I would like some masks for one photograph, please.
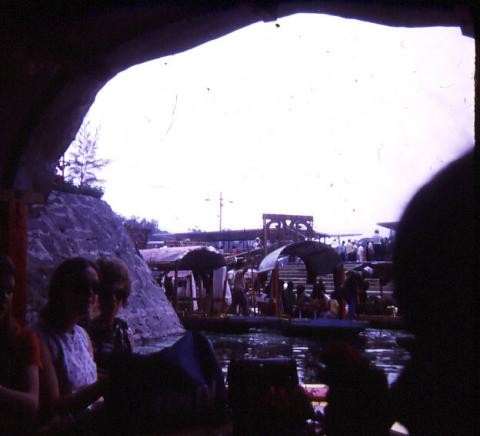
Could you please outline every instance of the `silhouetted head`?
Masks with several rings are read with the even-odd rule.
[[[473,151],[452,163],[437,175],[433,180],[418,191],[405,210],[398,229],[394,253],[394,267],[395,295],[409,327],[425,350],[437,349],[445,351],[445,347],[451,347],[450,351],[458,350],[458,344],[464,342],[473,327],[473,304],[478,295],[478,290],[474,288],[474,276],[477,266],[478,251],[475,246],[476,241],[474,231],[474,170]]]
[[[395,295],[408,327],[415,335],[416,343],[412,350],[412,358],[403,370],[393,388],[393,396],[398,419],[406,425],[411,434],[475,434],[473,428],[476,418],[475,381],[478,375],[476,328],[478,290],[475,279],[478,266],[478,252],[474,229],[474,163],[472,151],[447,167],[417,193],[406,208],[397,232],[394,255]]]

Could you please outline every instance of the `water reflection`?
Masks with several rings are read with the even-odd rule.
[[[281,357],[294,358],[297,364],[299,379],[301,383],[325,383],[322,379],[322,370],[324,366],[320,357],[322,349],[325,345],[326,341],[307,338],[286,337],[276,333],[256,330],[245,334],[204,333],[211,341],[225,377],[227,373],[229,363],[232,359],[244,357],[251,358],[260,358]],[[397,337],[402,337],[408,335],[402,331],[368,329],[350,344],[359,350],[377,367],[384,371],[390,385],[395,381],[409,357],[409,353],[397,344]],[[159,341],[138,347],[138,351],[142,353],[152,352],[173,344],[177,338],[171,338],[167,340]]]

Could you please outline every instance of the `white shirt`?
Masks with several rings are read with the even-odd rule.
[[[374,234],[376,235],[372,236],[372,241],[374,245],[380,245],[382,241],[382,237],[378,234]]]
[[[60,391],[63,395],[67,395],[93,383],[97,380],[97,368],[89,344],[89,338],[87,333],[82,327],[75,325],[72,333],[56,331],[50,328],[43,323],[39,323],[35,328],[37,332],[45,342],[49,349],[58,379]]]

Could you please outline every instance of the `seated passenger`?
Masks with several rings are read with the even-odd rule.
[[[366,281],[361,274],[355,271],[348,271],[346,275],[346,279],[341,288],[341,295],[345,300],[348,305],[347,319],[355,319],[357,316],[357,310],[359,294],[363,292],[367,288]]]
[[[105,382],[97,380],[97,368],[93,358],[93,349],[88,333],[77,324],[88,316],[98,284],[97,268],[94,263],[78,256],[62,262],[53,273],[49,286],[47,303],[40,315],[40,319],[35,327],[41,338],[41,353],[43,369],[40,374],[41,390],[41,411],[43,419],[48,420],[58,417],[67,421],[72,418],[77,418],[103,395]]]
[[[127,305],[129,296],[131,291],[131,282],[128,270],[126,266],[122,261],[115,259],[100,258],[96,262],[99,276],[98,293],[99,308],[100,312],[96,318],[86,323],[86,327],[93,344],[95,362],[100,370],[107,370],[109,358],[113,353],[131,353],[133,349],[133,336],[131,331],[128,326],[127,322],[117,317],[121,309]]]
[[[325,318],[334,319],[338,319],[340,315],[339,314],[341,310],[339,302],[334,298],[331,298],[329,304],[329,310],[322,315]]]
[[[28,328],[23,328],[18,325],[14,318],[12,310],[12,302],[15,289],[15,269],[11,259],[4,255],[0,255],[0,434],[10,435],[21,434],[32,434],[38,409],[39,397],[39,378],[40,352],[38,338],[34,332]]]
[[[322,279],[318,279],[320,280],[313,286],[311,297],[311,303],[316,314],[321,316],[324,313],[330,311],[330,298],[325,294],[326,290],[325,285]]]
[[[296,301],[295,316],[302,316],[302,311],[304,311],[305,307],[306,304],[310,301],[309,297],[305,294],[305,286],[303,285],[297,285],[297,294]]]
[[[148,427],[148,431],[160,430],[169,418],[172,424],[182,424],[198,416],[205,417],[211,408],[220,413],[224,400],[223,376],[208,339],[199,334],[187,333],[172,346],[148,355],[129,353],[112,355],[109,359],[108,376],[97,380],[97,368],[93,358],[93,349],[88,333],[77,324],[88,315],[99,282],[96,264],[83,258],[73,258],[63,262],[54,272],[50,283],[48,301],[37,327],[42,339],[42,362],[44,366],[41,379],[44,416],[50,420],[43,430],[45,434],[118,434],[118,429],[124,429],[123,435],[141,433],[143,427]],[[96,401],[105,394],[105,403],[100,404]]]

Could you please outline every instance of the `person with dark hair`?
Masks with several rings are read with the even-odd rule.
[[[375,229],[374,234],[371,239],[374,249],[374,260],[378,260],[376,261],[382,260],[383,255],[382,244],[382,237],[381,237],[378,229]]]
[[[165,294],[170,302],[170,303],[174,304],[175,296],[175,291],[173,282],[173,278],[168,275],[168,273],[165,273],[163,279],[163,285]]]
[[[366,259],[367,261],[371,261],[375,260],[375,249],[372,240],[369,240],[367,244],[366,253]]]
[[[302,313],[305,309],[305,305],[310,301],[309,297],[306,295],[305,290],[305,286],[300,284],[298,284],[296,290],[297,290],[296,295],[295,315],[301,317],[302,317]]]
[[[35,327],[41,339],[41,354],[43,368],[41,372],[41,408],[42,418],[48,421],[55,417],[60,417],[60,421],[78,417],[104,394],[105,380],[97,380],[97,369],[93,356],[93,348],[88,334],[78,323],[88,316],[98,285],[97,267],[94,262],[81,257],[64,260],[53,272],[49,286],[47,303],[40,315],[39,321]]]
[[[400,375],[392,390],[397,420],[403,424],[412,435],[468,435],[479,434],[476,420],[478,415],[478,344],[476,322],[478,311],[478,283],[475,278],[478,271],[478,256],[476,252],[474,182],[474,159],[472,151],[449,165],[417,193],[406,208],[397,231],[394,249],[394,266],[395,296],[408,328],[416,337],[411,352],[411,358]]]
[[[348,305],[348,311],[346,315],[346,319],[355,319],[357,316],[357,312],[359,295],[364,291],[368,290],[368,282],[364,278],[362,274],[355,271],[348,271],[346,274],[346,281],[342,284],[340,293],[345,300]]]
[[[95,361],[99,369],[103,370],[107,369],[109,359],[113,353],[131,353],[133,349],[133,335],[126,321],[117,316],[121,309],[127,305],[129,296],[131,292],[131,282],[129,272],[126,265],[120,259],[101,258],[96,261],[99,278],[98,290],[99,314],[95,319],[88,321],[85,325],[93,344]]]
[[[342,241],[339,247],[338,251],[340,255],[343,262],[345,262],[347,260],[346,257],[346,250],[345,241]]]
[[[13,317],[12,305],[15,288],[15,268],[10,258],[4,255],[0,255],[0,434],[14,435],[19,434],[31,434],[34,429],[39,402],[39,382],[40,352],[38,337],[30,328],[20,327]]]
[[[326,288],[323,279],[319,278],[317,283],[315,283],[312,289],[311,297],[312,303],[313,308],[316,315],[321,315],[326,312],[330,311],[330,298],[326,294]]]
[[[232,314],[236,313],[237,310],[240,309],[243,316],[249,316],[250,311],[248,302],[246,294],[246,285],[245,274],[248,268],[247,266],[244,266],[239,269],[235,271],[233,279],[232,302],[228,308],[227,313]]]
[[[355,257],[353,244],[352,240],[348,239],[347,243],[345,247],[346,257],[346,261],[349,262],[355,261]]]

